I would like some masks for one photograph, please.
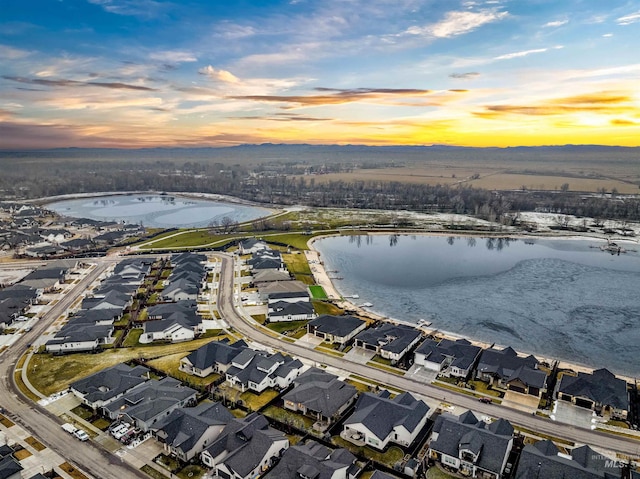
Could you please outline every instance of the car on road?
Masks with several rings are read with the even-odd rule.
[[[84,430],[80,429],[77,429],[73,434],[76,438],[83,442],[88,440],[90,438],[88,434]]]

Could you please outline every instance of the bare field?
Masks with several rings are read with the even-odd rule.
[[[560,190],[563,184],[567,182],[570,191],[597,192],[603,187],[609,193],[614,187],[622,194],[635,194],[640,192],[640,188],[636,185],[612,179],[583,178],[543,175],[514,174],[504,173],[497,173],[465,182],[466,183],[478,188],[504,190],[519,189],[523,187],[532,190]]]
[[[334,173],[311,176],[299,176],[309,183],[312,179],[317,184],[327,183],[331,181],[395,181],[405,183],[431,185],[450,185],[461,184],[472,185],[479,188],[504,190],[523,188],[541,190],[560,190],[563,183],[568,183],[570,191],[596,192],[603,187],[609,192],[615,187],[621,195],[639,193],[640,175],[638,168],[633,162],[611,166],[605,162],[598,165],[567,161],[559,161],[552,166],[539,164],[534,161],[520,162],[515,169],[510,165],[500,161],[482,163],[478,162],[456,165],[442,164],[388,168],[359,169],[346,173]]]

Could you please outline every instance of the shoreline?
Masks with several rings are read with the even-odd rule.
[[[307,242],[309,249],[305,254],[313,275],[316,284],[322,286],[329,299],[335,302],[336,306],[346,310],[354,311],[356,315],[376,321],[385,321],[408,325],[439,337],[453,340],[466,339],[474,345],[487,349],[491,344],[474,338],[434,328],[432,323],[425,327],[412,322],[389,317],[369,310],[355,304],[348,298],[343,297],[339,292],[327,272],[324,263],[321,258],[321,253],[314,247],[314,243],[318,240],[331,237],[342,236],[341,234],[329,234],[314,237]],[[603,367],[596,367],[560,359],[542,356],[534,352],[525,352],[518,350],[518,355],[523,356],[533,355],[541,362],[546,362],[550,365],[557,361],[559,369],[568,369],[578,372],[590,373]],[[581,235],[574,236],[532,235],[520,232],[512,234],[505,233],[503,237],[525,238],[564,239],[603,240],[603,238],[593,236]],[[447,232],[435,233],[399,233],[399,235],[449,236],[455,236]],[[615,373],[616,377],[623,379],[633,384],[637,378],[624,374]],[[459,234],[458,237],[483,236],[483,231],[478,234]],[[365,234],[378,235],[389,235],[389,232],[365,232]],[[502,349],[508,346],[493,343],[494,348]],[[631,240],[631,244],[638,244],[637,237],[635,241]],[[621,238],[615,241],[623,241]]]

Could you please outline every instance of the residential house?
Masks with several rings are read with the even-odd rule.
[[[198,455],[218,438],[226,425],[234,419],[233,415],[219,403],[202,403],[192,408],[178,408],[174,410],[167,416],[151,427],[155,436],[164,446],[164,450],[179,459],[186,462]]]
[[[147,344],[156,341],[167,341],[172,343],[193,340],[199,329],[201,322],[201,318],[193,311],[175,312],[165,319],[153,321],[146,321],[143,325],[143,332],[140,337],[139,342],[142,344]]]
[[[269,247],[264,241],[253,238],[249,238],[239,242],[238,246],[240,254],[244,255],[248,254],[252,254],[260,251],[269,250]]]
[[[569,402],[575,406],[593,410],[599,415],[603,416],[607,414],[616,419],[627,420],[629,405],[629,395],[626,381],[618,378],[608,370],[603,368],[589,373],[580,372],[575,376],[564,373],[557,386],[556,396],[558,400]]]
[[[295,378],[299,376],[304,365],[298,360],[280,353],[271,354],[246,348],[233,358],[231,367],[226,372],[226,382],[242,391],[249,390],[260,393],[269,387],[284,389],[290,386]]]
[[[93,242],[89,239],[81,238],[73,239],[60,243],[60,247],[72,253],[79,253],[86,252],[92,250],[95,246]]]
[[[548,479],[618,479],[622,477],[622,472],[616,461],[610,460],[587,445],[572,449],[569,454],[561,453],[557,446],[550,440],[542,440],[532,445],[528,443],[522,450],[515,475],[515,479],[537,479],[541,478]]]
[[[426,423],[429,415],[429,407],[424,401],[415,399],[408,391],[391,399],[389,391],[383,390],[377,395],[370,393],[362,393],[356,403],[354,413],[344,421],[341,437],[357,445],[366,445],[382,451],[392,442],[406,447],[413,443]]]
[[[394,364],[400,361],[421,339],[421,332],[412,327],[404,325],[398,325],[390,323],[383,323],[379,325],[365,330],[356,335],[354,339],[354,345],[368,350],[374,351],[383,358],[391,360]]]
[[[22,477],[21,470],[22,472],[23,468],[19,461],[15,459],[12,455],[8,455],[0,459],[0,479],[21,479]]]
[[[281,322],[294,321],[309,320],[315,318],[317,315],[313,306],[310,302],[298,302],[292,303],[285,301],[277,301],[279,302],[270,303],[268,310],[268,322]]]
[[[423,367],[428,370],[434,371],[442,374],[448,377],[457,377],[465,379],[469,376],[482,350],[480,347],[472,345],[468,340],[464,339],[452,340],[448,339],[434,340],[428,339],[421,344],[416,350],[414,354],[414,363]]]
[[[485,381],[494,386],[498,387],[507,388],[507,382],[519,368],[524,367],[531,369],[537,369],[539,362],[534,356],[520,356],[511,346],[501,350],[492,348],[484,350],[481,354],[477,368],[476,378]]]
[[[507,389],[522,394],[531,395],[540,398],[547,389],[547,380],[548,376],[545,371],[538,369],[533,369],[527,366],[521,366],[513,372],[506,381]]]
[[[121,363],[98,372],[74,382],[70,386],[70,391],[80,399],[85,404],[95,410],[100,408],[119,398],[129,391],[144,384],[149,378],[149,371],[146,367],[138,366],[132,367],[125,364]]]
[[[113,420],[124,419],[131,424],[134,424],[144,432],[150,430],[158,421],[167,416],[174,410],[178,408],[196,404],[197,390],[185,386],[179,381],[170,377],[166,377],[161,380],[149,380],[140,386],[129,391],[117,399],[102,407],[103,414]]]
[[[430,441],[429,457],[447,467],[454,469],[459,473],[465,476],[472,477],[500,479],[505,469],[513,443],[514,428],[507,420],[499,419],[489,424],[476,418],[473,412],[469,411],[459,416],[454,416],[448,413],[442,414],[436,419]]]
[[[262,284],[265,283],[277,281],[288,281],[292,280],[291,276],[289,272],[276,269],[265,269],[254,272],[253,277],[253,282],[257,287]]]
[[[355,479],[355,471],[356,457],[350,452],[343,448],[333,450],[312,440],[310,440],[303,444],[297,444],[288,448],[276,466],[262,477],[266,479]]]
[[[45,350],[50,353],[57,354],[62,354],[76,352],[86,352],[98,350],[104,345],[112,344],[115,340],[113,325],[88,324],[84,322],[76,320],[71,320],[56,333],[54,337],[45,343]]]
[[[322,338],[326,341],[332,343],[336,343],[344,346],[359,333],[365,330],[367,325],[366,321],[356,317],[347,315],[337,316],[324,314],[314,319],[307,323],[307,329],[308,333]]]
[[[284,408],[295,412],[299,412],[316,419],[316,429],[325,429],[341,416],[356,400],[358,392],[355,387],[340,380],[336,376],[325,371],[314,367],[306,371],[293,381],[294,388],[283,396]]]
[[[247,344],[242,340],[230,344],[228,338],[221,341],[214,341],[204,345],[183,358],[180,363],[180,370],[195,376],[204,377],[214,373],[223,374],[231,367],[232,361],[242,351],[247,348]]]
[[[289,446],[289,440],[282,432],[270,427],[266,418],[256,413],[252,413],[245,417],[232,419],[225,427],[220,435],[201,455],[202,462],[209,467],[214,469],[214,476],[231,479],[253,479],[263,473],[273,464],[275,459],[280,457]]]
[[[196,301],[188,300],[183,301],[179,301],[171,303],[163,303],[148,307],[147,310],[149,320],[155,320],[166,319],[177,313],[190,312],[195,312],[197,309],[197,305]]]
[[[309,293],[308,287],[304,282],[288,279],[290,280],[280,281],[264,282],[255,285],[258,289],[259,295],[261,301],[268,301],[269,295],[277,293],[297,293],[302,292]]]
[[[162,299],[166,301],[174,301],[197,300],[198,294],[200,290],[200,285],[184,278],[171,282],[165,287],[161,293]]]

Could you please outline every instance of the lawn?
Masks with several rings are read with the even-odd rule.
[[[152,467],[146,464],[139,469],[153,479],[167,479],[170,477],[168,476],[163,474]]]
[[[328,297],[323,287],[318,285],[313,285],[308,287],[314,300],[326,300],[329,298]]]
[[[270,235],[266,236],[266,241],[271,242],[275,242],[288,245],[297,249],[302,250],[308,250],[309,248],[307,244],[309,240],[314,236],[312,235],[296,233],[284,233],[286,234]]]
[[[277,420],[283,423],[288,424],[298,429],[305,430],[311,430],[314,423],[314,419],[272,405],[267,408],[263,411],[264,415]]]
[[[83,353],[59,356],[43,353],[34,355],[29,363],[28,370],[29,379],[34,386],[46,396],[67,388],[70,383],[106,368],[122,362],[126,362],[136,358],[152,359],[175,354],[190,352],[211,341],[211,337],[187,342],[172,344],[155,345],[113,349],[106,350],[98,354]]]
[[[427,472],[427,476],[426,474],[427,479],[455,479],[459,476],[454,476],[446,473],[436,466],[433,466],[435,467],[431,467]]]
[[[285,321],[273,323],[268,323],[267,328],[275,332],[282,334],[286,331],[294,331],[305,326],[308,321],[306,320],[299,321]]]
[[[343,439],[339,436],[333,436],[331,442],[336,445],[347,449],[354,453],[363,455],[372,460],[386,465],[392,467],[404,458],[404,454],[403,450],[396,446],[391,446],[384,452],[379,451],[367,446],[357,446]]]
[[[135,328],[130,330],[122,345],[125,348],[130,348],[138,345],[140,336],[144,333],[142,328]]]
[[[320,315],[326,314],[338,316],[344,314],[344,310],[340,308],[329,302],[321,301],[312,301],[313,306],[317,314]]]
[[[289,254],[283,254],[282,258],[289,272],[294,275],[297,279],[301,279],[297,276],[305,277],[303,276],[312,277],[311,269],[305,255],[301,253],[293,253]]]
[[[148,361],[149,366],[153,367],[179,380],[192,387],[200,389],[207,386],[220,377],[219,374],[212,374],[204,378],[187,374],[179,369],[180,364],[180,360],[188,354],[186,351],[174,354],[165,356]]]
[[[30,436],[25,439],[25,442],[35,449],[37,451],[42,451],[47,448],[42,443],[32,436]]]
[[[65,462],[58,467],[74,479],[88,479],[87,476],[73,466],[67,462]]]
[[[276,397],[278,396],[278,392],[272,389],[268,389],[259,394],[250,391],[246,391],[241,394],[239,398],[244,406],[254,411],[255,411],[266,405]]]

